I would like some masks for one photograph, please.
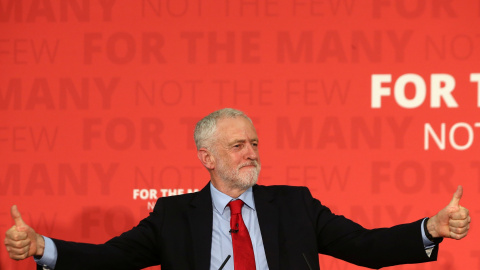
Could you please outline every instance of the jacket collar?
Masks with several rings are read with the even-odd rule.
[[[279,263],[279,215],[278,208],[273,204],[274,196],[265,186],[259,186],[255,185],[253,188],[253,192],[257,213],[261,233],[268,265],[271,270],[280,268]]]
[[[210,267],[213,218],[213,211],[210,184],[207,184],[190,202],[190,208],[188,216],[193,241],[194,255],[194,264],[196,269],[208,270]],[[279,214],[278,209],[273,203],[274,195],[264,186],[255,185],[253,188],[253,196],[266,256],[268,265],[271,270],[280,268],[279,263],[279,240],[278,236],[279,226]]]
[[[193,251],[194,259],[193,264],[195,269],[199,269],[206,270],[210,269],[211,251],[213,216],[213,210],[209,183],[191,200],[188,216],[188,219],[190,226],[194,252]]]

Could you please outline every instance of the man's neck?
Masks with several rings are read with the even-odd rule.
[[[212,185],[219,191],[233,198],[237,198],[247,190],[249,189],[243,189],[231,187],[226,186],[228,185],[222,184],[218,184],[218,182],[217,181],[213,181],[211,180]]]

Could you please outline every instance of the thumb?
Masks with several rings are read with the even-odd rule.
[[[463,194],[463,188],[460,184],[454,194],[452,199],[450,203],[449,202],[449,206],[454,207],[459,207],[459,202]]]
[[[11,216],[15,223],[15,225],[17,228],[18,229],[24,228],[27,226],[25,222],[24,222],[18,209],[16,205],[13,205],[11,208]]]

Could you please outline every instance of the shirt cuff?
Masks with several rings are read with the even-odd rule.
[[[41,236],[44,238],[45,244],[44,253],[42,257],[38,259],[34,257],[35,262],[39,265],[43,266],[44,269],[54,269],[56,264],[56,261],[58,256],[57,249],[52,239],[48,238],[49,237]]]
[[[434,247],[435,247],[435,243],[429,240],[426,236],[424,229],[424,223],[426,219],[427,218],[423,219],[421,226],[421,231],[423,242],[425,249],[430,249]]]

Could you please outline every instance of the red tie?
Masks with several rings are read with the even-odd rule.
[[[255,261],[252,244],[248,231],[243,221],[241,210],[244,202],[241,200],[230,201],[229,205],[231,212],[231,221],[230,219],[232,242],[233,242],[234,264],[234,270],[256,270]]]

